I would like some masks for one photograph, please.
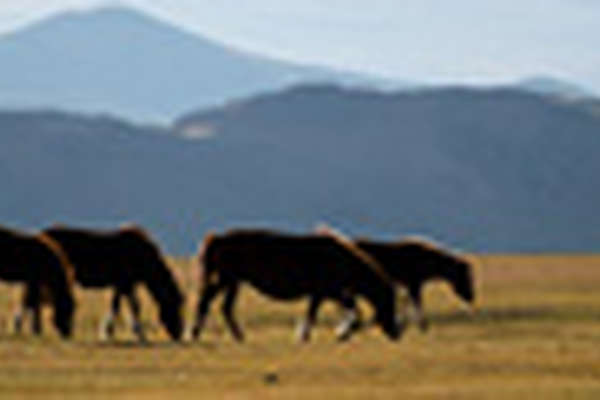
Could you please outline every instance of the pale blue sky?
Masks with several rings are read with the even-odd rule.
[[[335,0],[124,0],[119,2],[96,0],[0,0],[0,32],[10,31],[42,17],[62,10],[94,8],[103,5],[126,5],[140,9],[192,31],[243,49],[284,59],[372,73],[413,81],[436,83],[485,83],[506,82],[530,75],[547,74],[572,81],[600,93],[600,0],[455,0],[371,0],[367,1]]]

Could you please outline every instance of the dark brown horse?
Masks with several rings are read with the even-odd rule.
[[[58,244],[52,239],[45,235],[30,235],[16,232],[0,227],[0,279],[13,283],[23,283],[26,288],[23,299],[24,311],[32,311],[32,331],[36,334],[40,334],[42,330],[41,317],[40,312],[42,303],[48,300],[52,303],[54,312],[53,319],[54,324],[59,332],[64,337],[70,337],[72,330],[72,322],[75,305],[72,291],[73,281],[73,269],[67,258]],[[15,321],[15,331],[21,331],[22,317]]]
[[[137,283],[144,284],[160,308],[160,318],[172,339],[180,340],[183,330],[183,324],[181,312],[184,298],[162,256],[158,248],[142,229],[132,226],[113,231],[101,232],[63,227],[52,227],[44,232],[58,242],[65,251],[74,266],[76,281],[86,288],[100,288],[111,287],[115,289],[111,305],[111,312],[105,320],[103,332],[108,336],[112,336],[114,332],[114,319],[119,313],[121,295],[127,298],[134,318],[133,329],[140,340],[144,340],[145,336],[139,319],[140,305],[134,289]]]
[[[306,321],[300,335],[301,340],[308,340],[311,326],[315,321],[318,309],[324,299],[335,300],[348,310],[355,310],[354,295],[361,295],[374,307],[376,320],[388,337],[396,340],[400,335],[400,329],[395,319],[395,292],[393,283],[376,261],[356,247],[353,243],[334,236],[297,236],[265,231],[239,230],[220,235],[207,235],[200,250],[199,260],[203,267],[203,283],[197,308],[197,314],[192,334],[195,339],[202,330],[211,303],[217,294],[224,290],[225,296],[222,311],[229,328],[237,340],[243,340],[243,335],[234,318],[233,309],[240,284],[246,281],[264,294],[279,300],[292,300],[307,296],[310,300]],[[347,339],[351,334],[345,331],[342,339]]]
[[[363,250],[367,252],[376,259],[393,279],[407,288],[412,303],[415,309],[419,325],[422,330],[426,330],[428,324],[422,313],[422,291],[425,284],[432,280],[443,280],[449,282],[454,291],[465,303],[472,304],[475,298],[471,263],[466,259],[425,241],[409,239],[396,242],[377,242],[359,238],[355,243]]]

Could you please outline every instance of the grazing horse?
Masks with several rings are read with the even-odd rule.
[[[295,236],[266,231],[239,230],[220,235],[210,234],[206,236],[200,250],[198,259],[203,267],[203,282],[197,307],[196,319],[192,333],[194,338],[198,337],[203,327],[211,303],[218,293],[224,290],[225,294],[222,310],[226,322],[235,339],[242,342],[243,334],[234,318],[233,309],[240,283],[247,282],[264,294],[278,300],[288,301],[308,296],[310,300],[307,317],[298,336],[303,342],[310,338],[310,329],[316,318],[318,309],[323,300],[330,299],[337,301],[346,309],[353,311],[355,307],[354,295],[363,295],[375,309],[375,319],[389,338],[396,339],[400,336],[401,331],[395,319],[395,290],[393,282],[371,257],[356,247],[353,243],[334,236]],[[351,332],[344,332],[339,336],[341,340],[349,338]]]
[[[4,228],[0,228],[0,279],[12,283],[23,283],[26,288],[23,298],[24,311],[32,311],[32,331],[37,335],[41,334],[42,329],[41,316],[41,304],[48,300],[52,303],[54,312],[53,319],[54,324],[62,337],[70,337],[72,330],[72,322],[75,305],[72,288],[73,284],[73,268],[59,245],[51,238],[46,235],[29,235],[12,231]],[[20,332],[22,323],[21,316],[15,322],[15,331]]]
[[[134,226],[128,226],[114,231],[99,232],[65,227],[53,227],[43,231],[62,246],[74,266],[76,281],[86,288],[98,288],[113,287],[114,293],[111,303],[111,310],[104,322],[102,332],[110,338],[114,333],[114,318],[119,314],[121,296],[126,297],[133,315],[133,330],[140,340],[146,340],[140,321],[140,305],[134,289],[136,284],[143,283],[160,307],[160,318],[171,338],[178,341],[182,336],[183,326],[181,311],[184,299],[171,272],[164,261],[158,248],[143,230]]]
[[[409,239],[396,242],[375,242],[364,239],[360,239],[355,242],[362,250],[368,253],[378,261],[392,278],[406,287],[415,311],[418,323],[422,331],[427,329],[428,323],[423,315],[422,308],[422,289],[425,283],[431,280],[444,280],[450,283],[455,293],[466,303],[473,304],[475,298],[471,264],[464,258],[441,249],[426,241]]]

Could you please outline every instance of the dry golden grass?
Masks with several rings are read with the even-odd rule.
[[[213,310],[210,323],[200,343],[177,345],[168,342],[164,333],[149,322],[154,345],[137,346],[124,323],[119,330],[117,343],[101,343],[96,339],[97,327],[108,304],[108,294],[104,292],[78,292],[77,334],[71,342],[60,342],[46,320],[46,334],[40,339],[13,336],[8,327],[9,311],[19,291],[5,286],[0,287],[0,398],[127,398],[172,399],[194,397],[233,399],[254,398],[372,398],[469,399],[543,398],[547,399],[600,399],[600,256],[484,256],[478,274],[480,313],[472,318],[460,310],[459,303],[444,285],[431,285],[426,292],[426,305],[432,320],[431,330],[423,335],[412,326],[399,343],[390,343],[374,328],[358,334],[349,344],[336,344],[332,330],[339,316],[334,305],[326,307],[314,332],[313,342],[307,345],[296,344],[293,339],[294,325],[304,312],[305,302],[286,305],[270,301],[245,288],[236,311],[249,340],[243,345],[235,344],[224,330],[217,303]],[[188,294],[195,291],[194,275],[185,260],[173,260]],[[155,309],[144,295],[144,320],[156,322]],[[268,383],[267,375],[277,376],[277,383]],[[195,294],[189,298],[189,314],[195,299]]]

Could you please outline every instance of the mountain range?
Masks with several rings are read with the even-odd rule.
[[[56,112],[0,112],[0,180],[3,184],[0,220],[12,226],[38,227],[57,222],[107,227],[128,220],[146,225],[172,253],[190,253],[207,229],[223,229],[233,226],[264,226],[305,231],[324,220],[350,234],[389,238],[415,233],[430,236],[457,248],[481,251],[596,251],[600,249],[600,187],[595,183],[599,169],[600,117],[588,103],[568,101],[509,88],[481,90],[450,88],[388,93],[326,85],[303,85],[273,93],[259,95],[183,115],[168,130],[140,126],[107,117],[92,117]]]
[[[57,109],[74,112],[115,115],[138,122],[169,123],[183,113],[199,108],[212,107],[237,98],[244,98],[267,92],[274,92],[302,83],[332,84],[389,91],[393,90],[423,88],[421,83],[393,80],[321,67],[307,66],[272,59],[235,49],[205,37],[184,31],[179,28],[133,9],[114,7],[81,12],[66,12],[32,24],[14,32],[0,36],[0,59],[2,63],[0,78],[0,109]],[[544,76],[539,76],[526,79],[513,85],[529,91],[572,98],[587,95],[587,91],[567,82]]]

